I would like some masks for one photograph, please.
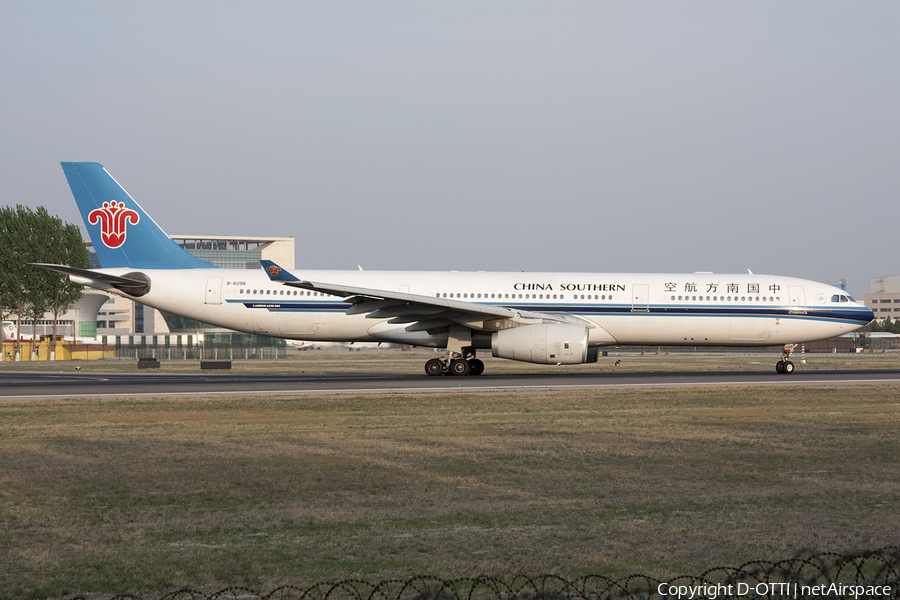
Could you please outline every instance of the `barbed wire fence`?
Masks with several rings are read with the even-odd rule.
[[[264,593],[244,587],[231,587],[209,594],[191,589],[180,589],[161,596],[159,600],[618,600],[645,600],[687,598],[754,598],[763,599],[802,598],[861,598],[900,599],[900,546],[889,546],[877,550],[845,554],[802,551],[792,558],[779,561],[751,561],[736,567],[715,567],[696,575],[683,575],[664,580],[649,575],[637,574],[616,580],[600,575],[590,575],[571,580],[556,575],[520,576],[508,580],[489,576],[448,580],[426,576],[385,580],[374,583],[359,579],[349,579],[333,582],[322,582],[306,587],[285,585]],[[118,594],[110,600],[149,600],[132,594]],[[68,600],[85,600],[85,596],[72,596]]]

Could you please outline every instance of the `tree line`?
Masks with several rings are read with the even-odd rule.
[[[900,319],[896,320],[892,320],[890,316],[888,316],[882,321],[875,320],[859,331],[864,332],[886,332],[900,334]]]
[[[89,269],[88,253],[78,227],[50,214],[42,206],[35,209],[18,205],[14,207],[0,207],[0,318],[14,316],[20,333],[22,321],[30,319],[32,323],[32,338],[37,339],[37,323],[47,313],[53,313],[51,357],[55,357],[58,318],[83,295],[83,286],[71,282],[66,276],[35,267],[31,263],[51,263]],[[21,352],[21,335],[17,334],[15,349],[17,357]]]

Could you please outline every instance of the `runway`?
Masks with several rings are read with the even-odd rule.
[[[272,375],[113,373],[31,372],[0,372],[0,400],[63,398],[190,396],[213,395],[281,395],[333,393],[468,392],[529,391],[577,389],[676,387],[832,386],[839,385],[900,384],[900,370],[860,370],[798,371],[791,375],[779,375],[768,370],[756,372],[745,371],[605,373],[507,375],[484,375],[477,377],[429,377],[422,375]]]

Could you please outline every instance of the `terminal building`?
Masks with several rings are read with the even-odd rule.
[[[900,320],[900,275],[894,275],[875,278],[871,280],[870,292],[864,295],[864,304],[873,311],[876,320],[883,321],[889,317],[894,321]]]

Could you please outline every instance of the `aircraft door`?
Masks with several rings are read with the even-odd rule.
[[[206,285],[205,300],[205,304],[210,305],[221,305],[221,297],[222,277],[208,277]]]
[[[633,284],[632,293],[632,312],[649,312],[649,284]]]
[[[793,314],[805,314],[807,310],[805,298],[805,291],[803,286],[797,286],[793,285],[789,287],[789,312]]]

